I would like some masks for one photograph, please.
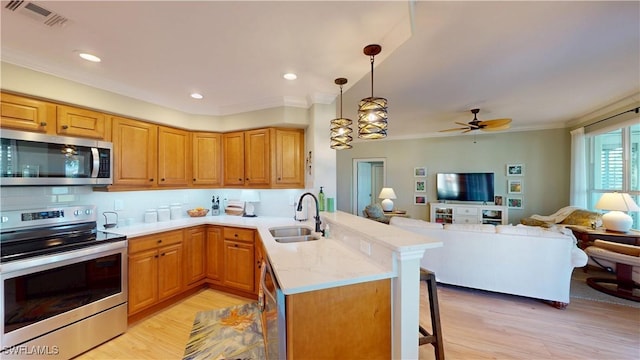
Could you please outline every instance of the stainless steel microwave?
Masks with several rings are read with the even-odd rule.
[[[28,132],[2,129],[0,133],[1,140],[0,153],[0,186],[59,185],[107,185],[112,184],[113,163],[113,145],[109,142],[80,138],[57,136]]]

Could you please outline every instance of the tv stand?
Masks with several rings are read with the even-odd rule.
[[[508,222],[508,208],[504,206],[480,204],[462,204],[440,203],[430,203],[430,222],[450,224],[481,224],[506,225]]]

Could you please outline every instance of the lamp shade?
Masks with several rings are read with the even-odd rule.
[[[627,232],[630,230],[633,220],[630,215],[623,213],[627,211],[640,211],[640,207],[634,201],[629,194],[616,192],[603,194],[595,207],[602,210],[608,210],[610,211],[602,216],[603,225],[607,230],[621,232]]]
[[[380,193],[379,196],[380,199],[395,199],[397,198],[395,193],[393,189],[391,188],[383,188]]]

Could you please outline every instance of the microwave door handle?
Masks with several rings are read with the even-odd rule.
[[[100,164],[99,152],[97,148],[91,148],[92,158],[92,165],[91,178],[97,178],[98,176]]]

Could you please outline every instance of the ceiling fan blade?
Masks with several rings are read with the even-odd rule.
[[[508,125],[498,126],[494,126],[481,128],[480,130],[485,131],[497,131],[506,130],[510,128],[510,125],[506,124]]]
[[[459,128],[454,128],[442,130],[438,131],[440,132],[448,132],[464,130],[471,129],[468,126],[467,127]]]
[[[506,118],[502,118],[504,119],[497,119],[481,121],[479,122],[479,126],[484,129],[489,128],[494,128],[507,126],[511,123],[512,119]]]
[[[454,123],[462,126],[465,126],[465,128],[470,127],[475,128],[479,128],[478,126],[471,123],[466,123],[456,122]]]

